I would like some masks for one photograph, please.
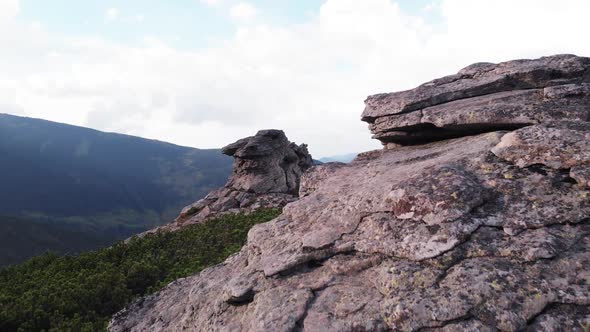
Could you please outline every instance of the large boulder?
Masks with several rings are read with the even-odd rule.
[[[234,164],[232,174],[224,187],[212,192],[203,199],[184,208],[180,215],[175,221],[175,225],[183,225],[195,223],[226,213],[241,212],[250,212],[262,208],[276,208],[281,207],[297,199],[301,175],[314,164],[305,144],[300,145],[290,142],[282,130],[261,130],[256,135],[239,140],[222,148],[224,154],[234,157]]]
[[[223,263],[191,277],[174,282],[160,292],[137,301],[114,317],[109,327],[111,331],[404,331],[586,331],[590,325],[590,191],[588,186],[590,162],[589,148],[590,128],[586,118],[558,119],[538,113],[539,123],[511,131],[497,131],[452,139],[363,153],[351,164],[316,165],[303,176],[300,199],[286,206],[282,215],[270,222],[256,226],[249,232],[246,247]],[[513,85],[529,84],[536,88],[549,79],[570,79],[578,76],[560,69],[559,63],[547,60],[520,61],[507,65],[511,73],[530,71],[532,76],[515,75]],[[485,74],[477,74],[462,89],[485,85],[497,87]],[[404,100],[389,100],[388,105],[417,105],[406,96],[422,96],[424,92],[402,93]],[[463,72],[471,73],[484,68],[491,72],[496,65],[478,64]],[[567,56],[567,69],[585,60]],[[546,74],[545,67],[536,65],[540,61],[548,61],[551,74]],[[588,111],[583,94],[576,102]],[[470,95],[457,87],[454,96]],[[554,112],[540,107],[536,112]]]
[[[184,208],[174,222],[151,230],[143,234],[161,231],[173,231],[189,225],[198,223],[230,213],[250,213],[262,208],[280,208],[297,199],[302,174],[314,164],[305,144],[298,145],[289,141],[283,130],[260,130],[256,135],[239,140],[222,148],[222,153],[234,157],[234,163],[232,173],[226,185],[209,193],[206,197]]]
[[[405,145],[422,143],[498,130],[510,130],[533,124],[563,119],[585,121],[589,118],[590,88],[590,58],[580,57],[572,55],[557,55],[533,60],[516,60],[497,64],[483,63],[468,66],[456,74],[431,81],[411,90],[392,93],[380,94],[368,97],[362,119],[370,124],[370,129],[376,138],[385,144],[392,143]]]
[[[269,193],[280,193],[298,195],[300,177],[304,171],[312,166],[313,161],[305,145],[299,146],[289,141],[282,130],[261,130],[254,136],[240,140],[223,148],[221,152],[235,158],[233,172],[229,181],[225,187],[238,191],[258,194]]]

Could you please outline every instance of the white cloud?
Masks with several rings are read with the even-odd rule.
[[[244,22],[248,22],[255,18],[258,12],[257,8],[251,4],[246,2],[242,2],[235,5],[230,8],[230,16],[234,19],[238,21]]]
[[[19,0],[0,0],[0,22],[5,19],[11,19],[16,16],[19,12]]]
[[[26,115],[23,108],[21,106],[13,104],[6,104],[0,103],[0,113],[3,113],[15,115]]]
[[[360,119],[364,98],[369,94],[406,89],[439,76],[450,74],[471,63],[479,61],[498,61],[560,53],[590,54],[590,44],[586,43],[585,31],[590,31],[590,21],[586,19],[590,4],[587,0],[563,0],[558,3],[544,0],[445,0],[437,7],[445,21],[436,25],[404,12],[391,0],[327,0],[308,22],[292,26],[252,24],[239,28],[233,37],[214,47],[193,51],[179,50],[156,38],[147,38],[141,47],[126,46],[99,39],[83,38],[66,38],[8,20],[0,28],[0,41],[3,51],[0,57],[0,104],[31,116],[153,138],[196,147],[219,147],[264,128],[283,128],[291,140],[308,143],[315,157],[367,150],[378,146]]]
[[[110,8],[106,11],[105,16],[105,18],[108,20],[114,20],[118,18],[120,14],[120,13],[119,9],[115,8]]]
[[[439,6],[438,3],[434,2],[431,2],[422,7],[422,10],[425,11],[431,11],[435,9]]]
[[[222,0],[200,0],[200,2],[210,6],[214,6],[218,5],[222,3]]]

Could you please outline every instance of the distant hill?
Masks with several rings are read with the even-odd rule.
[[[97,245],[110,243],[135,233],[169,221],[174,218],[182,207],[202,197],[210,191],[223,185],[231,172],[232,158],[225,156],[218,149],[201,150],[132,136],[102,132],[86,128],[56,123],[43,120],[0,114],[0,217],[0,223],[8,219],[13,225],[16,219],[22,223],[19,234],[23,239],[32,235],[22,234],[28,232],[44,232],[58,242],[48,240],[46,249],[62,252],[76,249],[76,245],[69,246],[61,240],[58,230],[68,229],[83,237],[88,235],[97,241],[89,241]],[[22,258],[29,257],[29,253],[22,253]],[[7,263],[0,258],[0,265]]]
[[[359,154],[357,153],[351,153],[347,154],[328,157],[324,157],[320,159],[318,160],[323,163],[332,162],[341,162],[348,163],[352,161]]]

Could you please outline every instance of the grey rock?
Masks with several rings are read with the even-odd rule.
[[[231,178],[226,186],[238,191],[257,193],[283,193],[297,195],[299,187],[299,179],[302,173],[313,164],[312,159],[307,150],[306,145],[297,146],[296,144],[289,142],[283,131],[277,130],[261,130],[255,136],[240,140],[223,148],[222,152],[235,158],[235,164]]]
[[[518,104],[530,97],[544,103],[569,100],[576,110],[587,108],[585,86],[571,80],[586,79],[579,66],[586,58],[559,56],[533,62],[523,61],[504,64],[477,64],[466,68],[459,75],[469,76],[469,82],[455,83],[460,78],[444,78],[422,88],[403,103],[413,105],[470,94],[485,88],[492,92],[512,81],[520,90],[529,83],[534,92],[503,93],[507,110],[512,105],[532,121],[512,132],[500,131],[478,134],[463,131],[463,137],[361,153],[351,164],[329,164],[314,167],[302,177],[300,189],[301,197],[285,207],[281,216],[267,223],[256,225],[249,231],[247,243],[240,252],[223,263],[171,284],[160,292],[137,301],[113,318],[108,329],[112,331],[251,331],[554,331],[558,330],[587,331],[590,321],[590,209],[588,123],[582,114],[565,122],[553,115],[564,108],[542,107],[533,109]],[[426,99],[426,91],[440,91],[440,97]],[[235,153],[246,145],[230,148]],[[497,96],[486,96],[491,104]],[[551,85],[546,89],[535,82]],[[469,91],[461,94],[460,86]]]
[[[307,150],[306,145],[297,146],[296,144],[289,142],[283,131],[277,130],[261,130],[255,136],[240,140],[223,148],[222,152],[235,158],[235,163],[232,175],[226,186],[238,191],[254,193],[283,193],[297,195],[299,187],[299,179],[302,173],[313,164],[312,159]]]
[[[531,60],[516,60],[495,64],[477,64],[466,67],[457,74],[444,77],[425,83],[414,89],[400,92],[380,94],[368,97],[365,102],[366,107],[362,115],[363,120],[372,122],[372,120],[383,116],[409,112],[456,100],[480,96],[498,92],[536,88],[542,88],[550,86],[586,82],[590,82],[589,72],[590,58],[580,57],[573,55],[557,55]]]
[[[488,195],[487,190],[468,174],[457,168],[432,168],[429,177],[414,176],[409,178],[395,190],[390,193],[393,215],[398,219],[411,219],[424,222],[429,225],[434,225],[457,220],[485,202]],[[443,186],[446,190],[440,190]]]
[[[306,144],[298,145],[289,141],[282,130],[261,130],[254,136],[242,139],[223,148],[222,152],[235,158],[232,174],[226,185],[222,188],[213,192],[203,199],[185,208],[175,222],[176,225],[194,224],[227,212],[251,212],[261,208],[270,208],[281,207],[297,199],[301,175],[313,165],[312,156],[308,153]]]
[[[570,172],[570,176],[581,186],[586,188],[590,188],[590,165],[584,165],[582,166],[575,166],[571,168]]]
[[[413,112],[377,118],[374,123],[370,124],[370,128],[375,134],[398,130],[408,132],[417,131],[428,126],[434,129],[439,128],[454,129],[458,131],[471,129],[476,130],[478,125],[483,130],[489,130],[484,126],[501,128],[565,119],[585,121],[590,115],[587,105],[590,98],[590,84],[580,84],[578,85],[569,85],[543,89],[520,90],[496,93],[488,95],[454,101],[427,108]],[[569,89],[579,89],[569,94],[557,94],[558,88]]]
[[[568,169],[575,166],[590,165],[590,150],[587,145],[590,140],[590,123],[577,121],[560,121],[527,127],[505,135],[500,143],[492,150],[494,154],[521,167],[527,167],[536,164],[542,164],[555,169]]]
[[[308,304],[313,297],[311,290],[303,288],[298,289],[294,289],[290,287],[276,287],[264,291],[257,295],[257,300],[252,312],[253,316],[246,330],[251,331],[269,331],[286,332],[294,330],[301,319],[306,313]]]
[[[318,294],[313,304],[314,310],[308,313],[304,321],[305,330],[314,331],[387,331],[387,326],[379,316],[380,304],[378,300],[381,296],[376,289],[368,288],[364,284],[354,285],[356,284],[343,283],[326,289]],[[373,319],[365,320],[368,312],[372,312]]]
[[[324,180],[330,177],[330,175],[340,168],[344,167],[347,164],[338,162],[332,162],[314,166],[311,168],[302,175],[300,182],[299,196],[302,197],[306,196],[312,193],[320,184]]]
[[[523,330],[556,303],[581,306],[589,305],[590,230],[587,191],[574,184],[562,181],[562,171],[543,166],[520,167],[493,154],[491,150],[500,143],[503,133],[487,134],[375,153],[369,158],[331,169],[329,176],[321,179],[307,195],[288,205],[280,217],[268,223],[255,226],[249,233],[248,244],[225,264],[207,270],[180,283],[170,285],[161,293],[136,303],[112,321],[111,331],[172,330],[251,330],[280,331],[307,330],[359,331],[389,330],[414,331],[419,329],[450,330],[461,328],[477,330]],[[565,314],[563,319],[574,324],[583,320],[579,313]],[[409,209],[420,212],[408,218],[401,202],[407,202]],[[195,312],[181,316],[171,315],[169,311],[189,312],[194,305]]]
[[[247,214],[263,208],[281,208],[287,204],[298,199],[299,190],[302,174],[313,166],[313,160],[305,144],[297,145],[289,141],[282,130],[261,130],[254,136],[241,139],[222,148],[223,153],[235,158],[231,176],[225,186],[211,192],[204,198],[184,208],[174,222],[161,226],[140,234],[140,236],[157,232],[174,231],[193,224],[201,223],[207,220],[231,213],[243,213]]]
[[[432,81],[411,90],[396,93],[371,96],[366,101],[367,107],[363,115],[363,120],[368,122],[374,137],[386,144],[393,143],[405,145],[416,144],[500,130],[511,130],[530,125],[566,119],[586,122],[590,117],[590,111],[587,106],[590,102],[590,58],[577,57],[572,55],[559,55],[532,60],[519,60],[496,64],[478,64],[468,67],[455,75]]]
[[[539,331],[543,332],[558,331],[587,332],[590,326],[590,309],[585,305],[556,304],[549,307],[537,317],[534,320],[528,327],[526,331]]]

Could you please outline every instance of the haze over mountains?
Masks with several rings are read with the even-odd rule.
[[[0,244],[0,265],[15,263],[46,250],[53,250],[60,253],[80,251],[106,245],[141,231],[169,221],[175,217],[181,208],[224,184],[231,171],[232,159],[216,149],[202,150],[120,134],[109,133],[36,119],[0,114]]]
[[[323,163],[334,162],[339,162],[348,163],[352,161],[359,154],[357,153],[347,153],[349,154],[338,155],[320,158],[319,161]]]

